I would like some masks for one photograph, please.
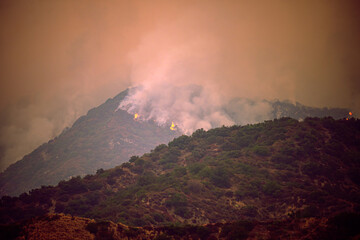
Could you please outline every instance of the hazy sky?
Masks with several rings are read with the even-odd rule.
[[[183,0],[177,1],[131,0],[127,1],[53,0],[33,1],[1,0],[0,5],[0,158],[0,171],[42,143],[56,136],[65,127],[71,125],[76,118],[128,87],[139,83],[158,86],[159,82],[193,83],[206,86],[219,96],[234,96],[273,99],[287,99],[311,106],[346,107],[353,109],[355,113],[360,112],[360,1],[275,1],[271,0],[263,1],[189,1]]]

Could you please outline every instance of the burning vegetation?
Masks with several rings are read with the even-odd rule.
[[[176,126],[175,125],[173,121],[170,127],[170,130],[175,131],[176,130]]]
[[[350,111],[349,114],[350,117],[354,114]],[[348,118],[345,119],[348,120],[349,120],[349,116]]]
[[[171,123],[170,130],[175,131],[177,130],[176,126],[173,121]],[[135,113],[133,118],[136,122],[139,118],[141,116],[137,113]]]

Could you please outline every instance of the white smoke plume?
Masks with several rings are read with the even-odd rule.
[[[165,82],[154,85],[146,85],[131,89],[127,98],[119,104],[119,108],[127,111],[132,114],[138,113],[141,120],[154,120],[160,125],[165,125],[174,122],[181,131],[188,134],[199,128],[208,129],[215,126],[230,125],[235,124],[224,111],[221,105],[212,94],[203,87],[196,85],[176,86]]]
[[[120,104],[118,109],[126,110],[131,114],[139,114],[140,120],[146,121],[153,120],[160,125],[169,125],[172,121],[184,134],[190,134],[197,129],[202,128],[206,130],[224,125],[227,126],[235,124],[245,125],[245,124],[263,121],[269,118],[271,111],[271,107],[269,103],[265,101],[244,99],[234,99],[229,102],[223,102],[218,100],[222,98],[205,87],[194,85],[176,86],[170,83],[164,82],[154,84],[148,84],[130,89],[129,94]]]
[[[131,114],[138,114],[141,121],[155,120],[159,125],[170,125],[173,121],[179,130],[186,134],[190,134],[197,129],[202,128],[206,130],[224,125],[243,124],[258,122],[267,119],[270,106],[258,101],[230,101],[234,94],[229,94],[227,82],[229,77],[224,72],[224,47],[221,39],[217,34],[185,28],[190,24],[182,19],[171,23],[161,25],[145,37],[136,49],[129,54],[129,58],[132,68],[130,75],[133,86],[130,90],[128,95],[120,104],[118,108],[127,111]],[[238,82],[247,76],[237,75]],[[199,22],[193,21],[191,25],[197,25]],[[243,90],[237,85],[234,89]],[[243,88],[248,87],[244,84]],[[243,82],[252,82],[247,80]]]

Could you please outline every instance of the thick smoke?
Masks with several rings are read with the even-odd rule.
[[[127,98],[119,104],[119,108],[126,110],[132,114],[138,113],[141,120],[154,120],[160,125],[165,125],[174,122],[179,129],[188,134],[199,128],[208,129],[215,126],[228,125],[235,124],[224,111],[222,107],[212,95],[202,87],[197,85],[175,86],[171,84],[163,83],[158,85],[149,85],[131,89]]]
[[[221,96],[217,96],[212,92],[201,86],[197,85],[176,86],[168,83],[162,83],[157,85],[151,84],[152,85],[141,86],[130,89],[129,94],[119,105],[119,109],[125,110],[132,114],[139,114],[139,119],[145,121],[154,120],[160,125],[168,125],[173,122],[176,124],[177,128],[186,134],[190,134],[195,130],[201,128],[207,130],[214,127],[218,127],[223,125],[227,126],[235,124],[245,124],[259,122],[270,118],[271,107],[269,103],[264,101],[244,99],[232,99],[230,102],[220,101]]]

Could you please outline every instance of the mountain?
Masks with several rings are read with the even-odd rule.
[[[108,100],[103,104],[88,111],[87,115],[81,117],[75,122],[71,128],[65,130],[56,138],[40,146],[21,160],[10,166],[0,175],[0,195],[16,195],[44,185],[53,185],[64,179],[68,179],[73,176],[82,175],[93,173],[98,169],[103,168],[110,168],[127,161],[131,155],[141,155],[150,150],[159,144],[168,142],[180,134],[179,132],[171,131],[168,126],[160,127],[155,123],[151,122],[134,121],[133,116],[122,110],[116,110],[120,102],[127,94],[126,90],[113,98]]]
[[[192,232],[204,225],[199,231],[205,234],[207,227],[221,229],[221,232],[238,234],[235,229],[243,229],[244,236],[230,239],[246,239],[251,236],[265,234],[264,239],[337,239],[341,236],[345,239],[355,236],[360,236],[360,177],[360,120],[352,118],[348,120],[336,120],[329,118],[307,118],[302,122],[289,118],[284,118],[252,125],[215,128],[208,131],[198,130],[190,136],[180,136],[167,144],[162,144],[140,157],[132,156],[129,161],[115,168],[107,170],[100,170],[94,175],[73,178],[67,181],[62,181],[55,187],[44,187],[22,194],[18,197],[2,196],[0,211],[0,223],[7,224],[16,223],[49,213],[62,213],[96,220],[95,224],[86,227],[94,233],[118,225],[104,221],[120,222],[125,225],[144,227],[134,232],[146,230],[148,233],[162,226],[168,226],[170,230],[163,230],[164,235]],[[171,228],[171,224],[175,224],[175,230]]]
[[[154,121],[135,121],[131,115],[121,109],[117,110],[119,103],[128,95],[128,89],[103,104],[90,110],[87,115],[79,118],[71,128],[66,129],[56,138],[40,146],[21,160],[8,167],[0,176],[0,196],[6,195],[17,196],[22,193],[38,187],[57,184],[61,180],[70,178],[70,177],[92,173],[101,168],[105,169],[114,167],[126,161],[133,155],[141,155],[162,143],[167,143],[175,137],[182,134],[178,131],[170,131],[169,126],[158,126]],[[244,106],[250,107],[259,103],[246,99],[234,99],[223,109],[236,124],[244,124],[243,119],[250,116],[246,123],[260,122],[264,120],[285,117],[292,117],[296,119],[303,119],[308,116],[316,117],[331,116],[335,118],[344,118],[348,116],[348,109],[341,109],[313,108],[304,106],[298,103],[294,104],[284,101],[263,101],[268,111],[265,115],[261,112],[245,112]],[[257,114],[257,118],[250,117]]]

